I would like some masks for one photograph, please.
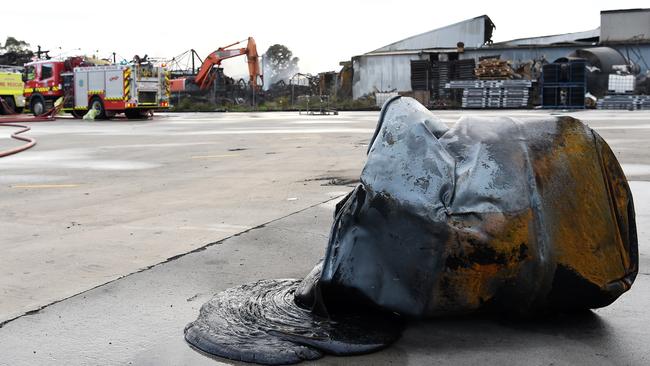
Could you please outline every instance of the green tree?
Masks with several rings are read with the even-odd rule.
[[[0,42],[0,64],[5,65],[21,66],[30,61],[34,54],[29,48],[29,43],[22,40],[18,40],[13,37],[7,37],[3,46]]]
[[[284,80],[288,84],[289,78],[299,71],[298,65],[299,59],[298,57],[293,57],[292,51],[286,46],[279,44],[274,44],[268,48],[264,55],[264,70],[265,84],[270,86],[282,80]]]

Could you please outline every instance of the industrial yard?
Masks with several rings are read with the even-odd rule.
[[[339,28],[308,32],[316,23],[306,17],[286,22],[277,5],[264,4],[265,19],[245,27],[234,14],[252,10],[241,4],[223,4],[219,35],[192,2],[149,41],[120,28],[113,36],[71,39],[16,29],[24,22],[12,8],[0,56],[0,366],[67,365],[281,365],[299,363],[319,365],[649,365],[650,315],[650,38],[650,8],[632,8],[641,2],[629,0],[621,10],[593,5],[575,25],[553,24],[546,6],[525,30],[520,11],[483,3],[426,17],[415,7],[378,12],[353,3],[337,15],[337,24],[352,23],[366,33],[356,38]],[[137,28],[160,22],[160,9],[146,9]],[[107,8],[104,18],[115,17],[117,10]]]

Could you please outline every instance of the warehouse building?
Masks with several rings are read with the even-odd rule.
[[[488,16],[484,15],[401,40],[367,53],[352,58],[353,77],[352,90],[353,98],[356,99],[379,92],[413,92],[412,81],[411,61],[424,60],[434,61],[461,60],[473,59],[477,62],[482,58],[497,57],[503,60],[509,60],[515,68],[525,64],[552,62],[582,49],[601,46],[610,47],[619,51],[621,55],[630,62],[638,66],[640,73],[646,73],[650,68],[650,9],[605,10],[601,12],[600,27],[586,31],[556,35],[517,39],[496,43],[492,43],[492,34],[495,26]]]

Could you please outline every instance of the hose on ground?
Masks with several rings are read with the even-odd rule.
[[[8,150],[0,151],[0,157],[3,157],[15,154],[22,151],[26,150],[32,147],[36,144],[36,140],[34,138],[18,136],[18,135],[30,130],[30,127],[23,125],[4,122],[0,122],[0,126],[11,127],[17,127],[22,129],[11,134],[11,138],[27,142],[27,144],[22,145],[18,147]]]
[[[0,151],[0,158],[18,153],[26,150],[36,145],[36,139],[28,137],[17,136],[32,129],[28,126],[19,124],[16,122],[45,122],[54,121],[63,103],[55,103],[55,107],[41,115],[37,116],[22,116],[13,114],[8,117],[4,117],[0,118],[0,126],[21,128],[22,129],[11,134],[10,137],[17,140],[23,141],[27,143],[18,147],[7,150]],[[6,111],[14,112],[0,97],[0,103]]]

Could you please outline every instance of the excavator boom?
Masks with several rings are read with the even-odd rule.
[[[200,68],[198,73],[195,78],[195,83],[199,85],[202,90],[208,89],[214,81],[214,77],[210,72],[214,66],[219,66],[223,60],[242,55],[246,55],[248,60],[248,67],[251,86],[254,90],[258,91],[257,77],[262,78],[259,65],[259,57],[257,53],[255,40],[249,36],[246,48],[237,48],[231,49],[231,47],[244,42],[244,41],[237,42],[227,46],[218,49],[210,54],[204,61]]]

